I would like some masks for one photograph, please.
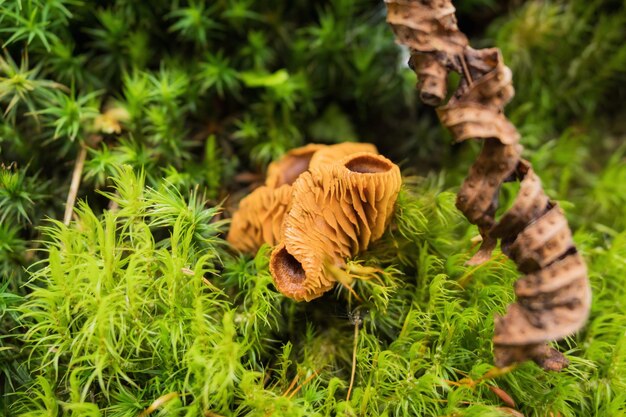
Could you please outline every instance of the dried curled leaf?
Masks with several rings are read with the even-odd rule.
[[[447,80],[448,72],[444,63],[432,54],[427,54],[415,53],[410,57],[409,66],[418,74],[418,83],[417,88],[420,93],[420,99],[426,104],[433,106],[437,106],[445,99],[447,92]]]
[[[564,356],[548,346],[545,342],[561,339],[579,330],[586,321],[590,306],[591,293],[584,261],[574,246],[568,223],[558,205],[549,201],[529,163],[521,159],[520,135],[504,115],[503,108],[513,98],[512,73],[504,64],[500,51],[495,48],[476,50],[469,47],[466,38],[458,29],[451,0],[386,0],[388,11],[387,20],[393,28],[398,42],[411,48],[412,56],[409,64],[418,75],[421,97],[426,104],[438,105],[444,98],[448,71],[453,70],[460,73],[462,77],[457,90],[447,104],[437,109],[440,120],[452,133],[456,141],[478,138],[486,139],[481,153],[473,165],[457,197],[457,206],[473,224],[478,225],[484,244],[470,262],[475,264],[487,260],[496,245],[497,239],[501,239],[503,251],[517,264],[519,270],[527,275],[516,283],[517,302],[509,307],[506,315],[496,319],[494,340],[496,365],[503,366],[531,359],[547,370],[560,370],[569,363]],[[505,181],[520,180],[519,193],[513,205],[497,222],[495,218],[500,188]]]
[[[311,144],[291,150],[283,158],[269,165],[265,185],[258,188],[240,202],[238,211],[233,215],[227,241],[235,248],[244,252],[255,253],[264,242],[270,245],[275,245],[281,240],[283,219],[291,200],[292,194],[292,185],[300,175],[311,168],[318,167],[331,163],[335,163],[348,155],[360,152],[366,152],[377,153],[376,147],[372,144],[358,143],[343,143],[334,145]]]
[[[297,301],[317,298],[334,286],[336,279],[332,272],[333,267],[343,267],[347,258],[367,249],[371,242],[380,238],[388,225],[401,184],[400,169],[385,157],[371,153],[364,152],[350,155],[338,162],[321,165],[302,175],[293,185],[294,190],[292,204],[284,220],[284,240],[271,252],[270,269],[278,290]]]
[[[466,37],[458,29],[455,14],[455,9],[449,0],[433,1],[385,0],[387,7],[387,21],[391,26],[396,36],[398,43],[402,44],[418,51],[442,51],[452,55],[463,51],[468,42]]]

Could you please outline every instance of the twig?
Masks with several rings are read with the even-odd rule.
[[[155,411],[161,406],[166,403],[179,396],[178,392],[173,392],[164,395],[158,398],[147,408],[138,416],[141,417],[145,417],[149,415]]]
[[[75,203],[81,180],[82,174],[87,153],[87,149],[85,145],[81,145],[75,164],[72,176],[70,188],[67,198],[64,217],[64,225],[70,225]]]
[[[202,276],[202,280],[205,285],[215,291],[219,291],[219,287],[218,289],[209,279],[204,276]],[[195,276],[195,272],[191,269],[187,267],[184,267],[180,269],[182,273],[187,276]]]
[[[295,377],[293,379],[286,391],[281,395],[285,396],[289,396],[288,395],[290,392],[295,386],[300,377],[300,375],[298,372]]]
[[[469,86],[472,86],[473,82],[473,80],[466,61],[464,52],[460,55],[460,59],[464,75]]]
[[[355,320],[354,335],[354,343],[352,360],[352,364],[351,377],[349,386],[346,399],[347,403],[350,399],[351,393],[353,386],[355,377],[356,369],[356,359],[357,355],[358,339],[360,320]]]
[[[291,393],[288,397],[289,399],[293,398],[293,396],[302,389],[302,387],[312,380],[312,379],[318,375],[318,371],[317,370],[310,376]]]

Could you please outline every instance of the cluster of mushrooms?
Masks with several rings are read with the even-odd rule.
[[[241,200],[238,211],[234,213],[227,240],[238,250],[254,254],[264,242],[274,247],[270,258],[270,270],[276,286],[281,293],[297,301],[309,301],[332,289],[338,278],[337,274],[346,264],[346,260],[367,249],[370,243],[380,238],[388,226],[402,182],[399,167],[377,152],[372,144],[342,143],[334,145],[312,144],[292,150],[279,160],[269,166],[265,184]]]

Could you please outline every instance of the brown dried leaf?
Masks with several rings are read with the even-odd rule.
[[[484,244],[470,262],[479,263],[488,259],[497,239],[502,239],[502,249],[517,265],[519,270],[527,275],[519,280],[516,286],[517,303],[510,306],[505,316],[496,319],[494,340],[496,365],[503,366],[532,359],[545,369],[560,370],[567,365],[567,359],[545,342],[562,339],[584,326],[590,307],[590,289],[584,262],[574,247],[568,223],[559,207],[548,199],[529,163],[521,159],[520,135],[504,115],[503,108],[513,97],[512,73],[504,64],[500,51],[495,48],[477,50],[470,48],[464,35],[458,31],[453,8],[449,0],[386,0],[388,11],[387,19],[396,34],[397,42],[410,47],[412,55],[410,65],[418,74],[422,100],[430,104],[437,104],[444,98],[447,70],[458,71],[462,77],[457,90],[447,104],[437,109],[441,122],[450,129],[456,141],[478,138],[486,139],[483,149],[458,194],[457,205],[471,223],[478,225]],[[520,191],[513,205],[497,223],[494,217],[498,204],[499,191],[502,183],[513,179],[521,180]]]
[[[456,206],[468,218],[471,223],[476,224],[481,228],[489,228],[493,226],[495,212],[497,208],[497,198],[501,184],[514,172],[522,147],[518,145],[504,145],[495,140],[486,140],[477,161],[473,165],[457,196]]]
[[[418,83],[417,88],[420,93],[420,99],[425,103],[432,106],[437,106],[445,99],[447,92],[447,81],[448,71],[444,62],[437,58],[435,54],[426,54],[416,53],[411,55],[409,62],[409,66],[415,71],[418,76]]]
[[[468,139],[481,138],[485,139],[492,138],[497,138],[502,143],[506,145],[514,145],[518,143],[520,138],[519,134],[515,128],[506,118],[502,113],[494,112],[493,109],[482,104],[476,103],[459,102],[458,104],[452,104],[436,109],[441,122],[451,131],[457,142],[463,141]]]
[[[420,51],[443,51],[450,54],[459,54],[467,45],[467,38],[458,29],[455,14],[455,9],[450,0],[414,1],[407,0],[401,1],[386,0],[387,10],[387,22],[391,25],[399,43]]]

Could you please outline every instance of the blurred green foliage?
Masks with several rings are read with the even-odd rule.
[[[452,384],[466,377],[477,379],[491,368],[493,320],[513,299],[514,267],[499,254],[479,269],[464,266],[472,251],[471,237],[476,233],[454,210],[454,188],[460,184],[477,152],[477,144],[450,145],[432,110],[417,103],[414,77],[384,20],[384,3],[364,0],[287,1],[233,0],[199,1],[73,0],[0,0],[0,338],[0,414],[33,416],[242,415],[327,416],[511,416],[496,389],[507,391],[525,416],[618,416],[626,414],[626,184],[624,105],[626,97],[626,11],[622,0],[459,1],[459,22],[476,46],[499,46],[514,74],[516,98],[506,110],[522,133],[526,152],[549,193],[565,207],[580,248],[589,262],[594,298],[589,326],[579,334],[558,344],[573,364],[562,374],[547,374],[531,363],[474,387]],[[233,202],[261,179],[266,165],[289,149],[310,142],[339,142],[350,140],[369,141],[401,165],[406,178],[390,233],[353,264],[380,267],[379,279],[353,283],[359,302],[343,287],[312,303],[294,303],[275,291],[267,267],[268,247],[252,258],[235,254],[222,239]],[[88,150],[73,223],[61,224],[74,164],[82,149]],[[346,400],[351,371],[354,325],[361,325],[357,341],[356,379],[350,400]]]

